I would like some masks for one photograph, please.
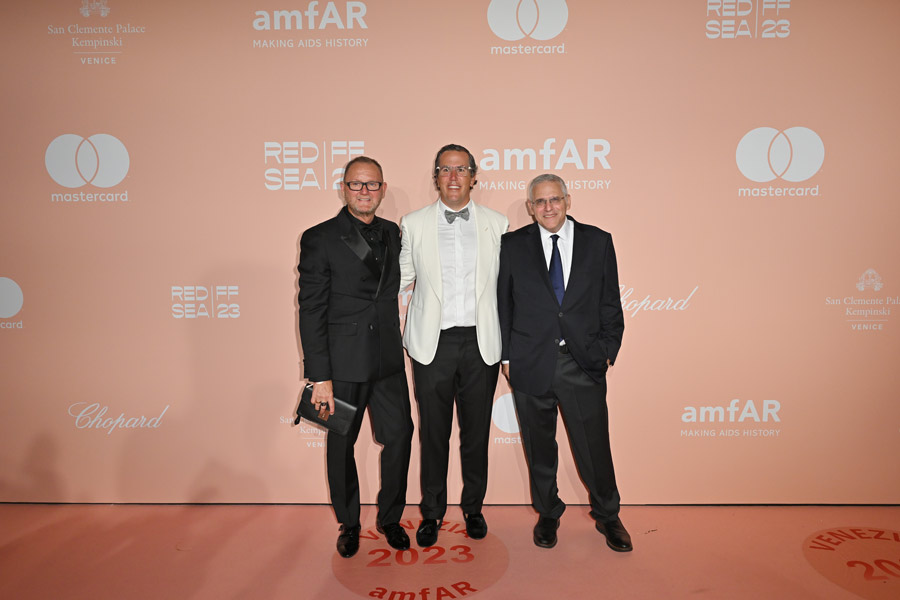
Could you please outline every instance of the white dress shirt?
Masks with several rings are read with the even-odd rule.
[[[437,230],[442,280],[442,307],[441,330],[453,327],[470,327],[476,325],[476,311],[475,277],[477,242],[477,235],[474,212],[470,202],[465,206],[469,208],[469,219],[456,218],[452,224],[447,222],[445,211],[450,209],[442,201],[438,200]]]
[[[574,226],[572,220],[566,219],[565,223],[556,234],[560,236],[557,243],[559,249],[563,272],[564,287],[567,287],[569,277],[571,269]],[[548,271],[552,254],[553,242],[551,238],[553,234],[538,224],[540,234]]]

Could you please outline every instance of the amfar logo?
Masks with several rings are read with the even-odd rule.
[[[316,1],[310,1],[305,11],[297,9],[291,10],[276,10],[269,12],[262,10],[256,11],[252,26],[256,31],[285,30],[323,30],[330,26],[341,30],[358,28],[367,30],[367,25],[364,19],[367,9],[365,2],[357,1],[347,1],[344,5],[344,11],[342,15],[336,3],[332,1],[325,3],[320,14],[319,8],[320,2]]]
[[[549,40],[560,34],[566,26],[568,18],[568,8],[565,0],[492,0],[488,8],[487,17],[490,28],[499,37],[507,41],[517,41],[527,37],[537,40]]]
[[[718,406],[686,406],[680,420],[684,422],[718,422],[741,423],[748,420],[758,423],[771,421],[780,423],[781,419],[778,414],[781,408],[781,403],[776,400],[763,400],[762,405],[762,416],[753,400],[749,399],[743,402],[739,399],[732,399],[728,407]]]
[[[793,127],[782,131],[769,127],[762,127],[751,130],[743,137],[737,146],[736,155],[737,165],[743,175],[754,182],[761,183],[768,182],[778,178],[791,182],[801,182],[810,178],[818,172],[824,161],[825,149],[821,138],[813,130],[803,127]]]
[[[0,277],[0,319],[8,319],[13,317],[18,314],[23,305],[24,297],[21,287],[12,279],[5,277]]]
[[[76,134],[64,134],[53,140],[49,145],[45,154],[45,165],[48,173],[57,184],[69,188],[78,188],[88,184],[101,188],[108,188],[120,184],[127,174],[130,166],[129,154],[123,143],[112,135],[104,134],[95,134],[86,139]]]

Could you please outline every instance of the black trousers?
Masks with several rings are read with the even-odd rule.
[[[487,365],[481,357],[474,327],[458,327],[441,331],[434,361],[427,365],[412,361],[415,391],[419,412],[419,434],[421,445],[421,478],[422,498],[420,509],[423,518],[441,520],[446,512],[449,451],[454,401],[457,409],[463,487],[460,502],[463,512],[469,514],[481,512],[487,486],[488,464],[488,450],[492,409],[499,371],[499,364]]]
[[[617,516],[619,512],[620,497],[616,484],[610,448],[606,396],[607,387],[605,379],[598,383],[585,374],[570,354],[559,354],[551,390],[538,397],[514,390],[515,403],[528,465],[533,506],[542,517],[559,518],[565,510],[565,505],[558,495],[557,479],[558,461],[558,446],[556,442],[557,420],[557,407],[561,408],[579,475],[588,489],[592,516],[595,520],[606,521]]]
[[[337,520],[345,526],[359,525],[360,509],[359,483],[354,451],[366,407],[368,408],[375,441],[381,445],[380,462],[381,485],[377,498],[377,524],[398,523],[405,507],[408,474],[413,430],[408,386],[405,371],[372,382],[360,383],[333,381],[334,396],[357,405],[359,411],[346,437],[331,432],[327,434],[326,463],[331,501]]]

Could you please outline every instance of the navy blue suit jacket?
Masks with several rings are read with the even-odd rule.
[[[547,392],[552,384],[560,339],[564,339],[574,360],[595,381],[603,381],[607,368],[607,359],[614,364],[621,345],[624,328],[624,320],[620,297],[616,257],[611,235],[596,227],[580,223],[570,218],[574,226],[571,268],[562,304],[558,303],[550,281],[538,226],[535,222],[501,237],[500,263],[498,281],[498,303],[502,343],[502,360],[509,361],[510,384],[515,389],[533,395],[541,395]]]

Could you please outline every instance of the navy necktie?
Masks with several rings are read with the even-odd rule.
[[[550,236],[553,244],[549,267],[549,275],[552,286],[559,304],[561,305],[563,300],[565,290],[563,272],[560,252],[558,246],[559,235],[554,234]]]

